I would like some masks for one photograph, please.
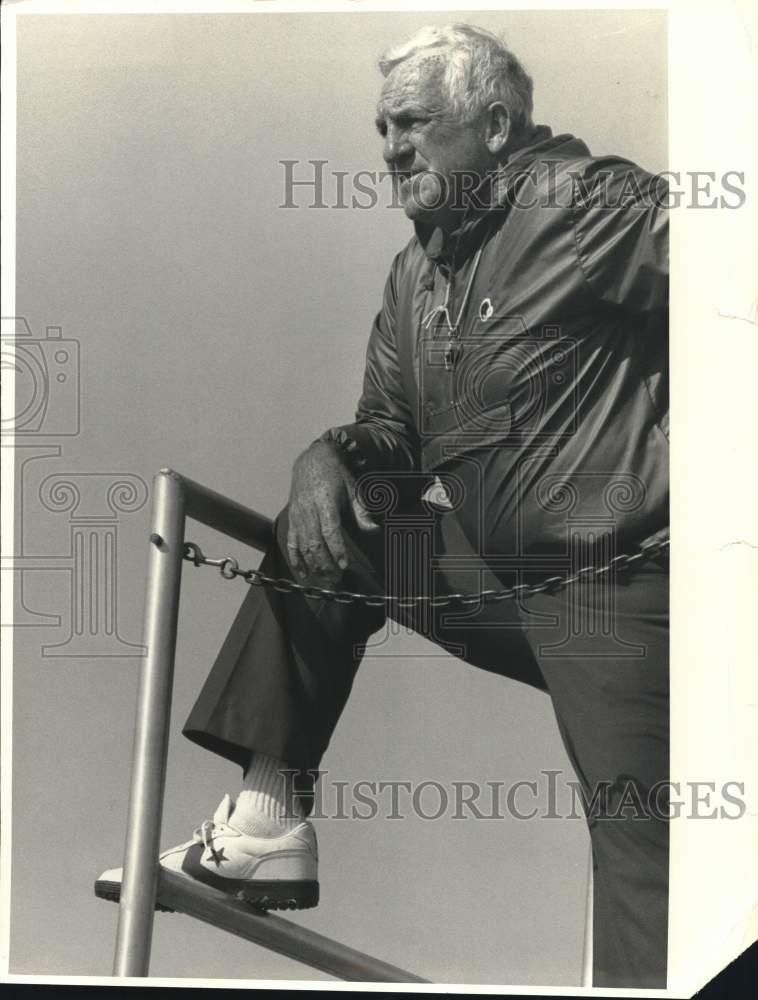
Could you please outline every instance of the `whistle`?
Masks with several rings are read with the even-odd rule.
[[[447,345],[444,354],[444,363],[446,371],[451,371],[457,362],[460,355],[460,345],[456,342],[450,341]]]

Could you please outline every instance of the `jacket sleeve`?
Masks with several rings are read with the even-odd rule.
[[[335,441],[346,453],[355,471],[415,471],[419,464],[419,444],[413,417],[404,392],[396,348],[397,286],[398,256],[395,260],[385,286],[382,306],[374,321],[368,344],[362,394],[359,401],[354,423],[328,429],[319,439]]]
[[[572,218],[579,265],[590,288],[604,303],[620,306],[634,312],[643,313],[668,308],[668,215],[666,207],[668,194],[663,178],[649,174],[629,161],[612,158],[590,160],[573,178]]]

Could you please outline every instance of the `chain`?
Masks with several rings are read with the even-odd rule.
[[[634,568],[635,564],[662,553],[669,547],[670,539],[664,538],[645,542],[636,553],[618,555],[602,567],[586,566],[566,577],[552,576],[536,584],[520,584],[500,589],[489,589],[468,593],[450,593],[437,596],[425,595],[398,597],[388,594],[369,594],[344,590],[336,590],[298,583],[292,579],[271,577],[256,569],[241,569],[236,559],[228,556],[214,559],[206,557],[197,543],[187,542],[184,546],[183,558],[198,566],[205,565],[219,568],[222,577],[229,580],[239,577],[250,585],[270,587],[279,592],[288,594],[297,593],[310,600],[320,600],[346,604],[359,603],[369,607],[383,607],[389,605],[402,609],[424,606],[436,608],[458,605],[462,606],[527,598],[545,592],[553,593],[574,584],[598,578],[613,571],[626,571]]]

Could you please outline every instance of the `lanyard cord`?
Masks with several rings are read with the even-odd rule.
[[[455,323],[451,323],[450,310],[451,291],[455,278],[455,258],[459,247],[465,224],[474,205],[473,199],[470,199],[464,211],[461,225],[454,240],[450,262],[450,272],[443,304],[432,309],[422,320],[422,325],[428,329],[435,318],[441,314],[445,317],[451,341],[458,338],[458,330],[484,247],[480,247],[476,254],[467,286]],[[433,274],[433,284],[439,266],[435,262]]]
[[[458,339],[458,331],[463,314],[467,304],[483,251],[481,246],[476,253],[460,308],[454,324],[452,323],[449,310],[450,294],[453,278],[452,272],[447,284],[445,299],[443,303],[433,308],[422,320],[422,325],[428,329],[437,316],[444,315],[451,338]]]

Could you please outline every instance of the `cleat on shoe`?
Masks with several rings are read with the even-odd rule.
[[[213,887],[260,909],[302,909],[316,906],[319,899],[317,839],[312,824],[306,821],[279,837],[254,837],[237,830],[231,822],[234,803],[227,794],[217,809],[212,820],[205,821],[195,830],[191,840],[163,852],[159,859],[160,867],[187,879]],[[123,874],[121,867],[104,871],[95,882],[95,896],[114,901],[119,901]],[[158,909],[167,909],[157,904]]]

